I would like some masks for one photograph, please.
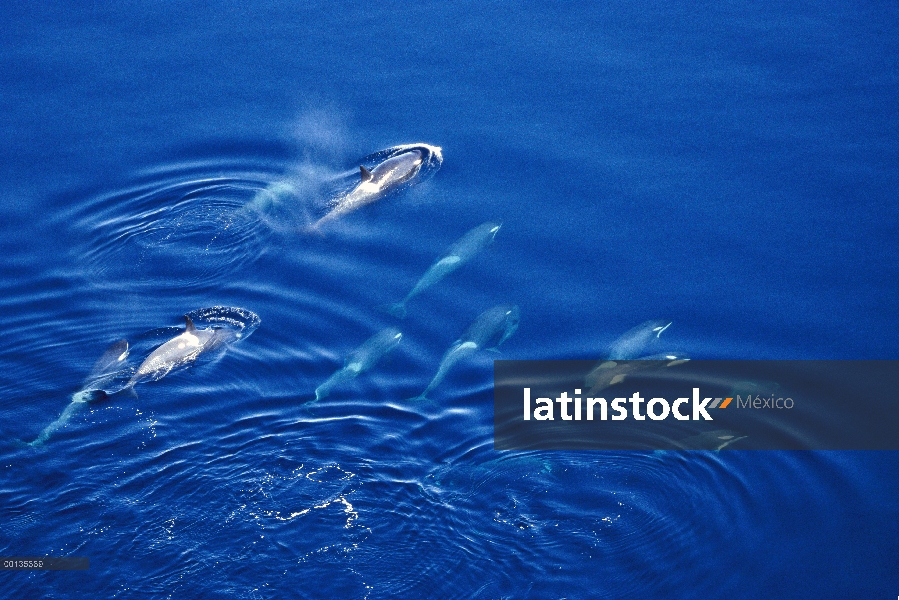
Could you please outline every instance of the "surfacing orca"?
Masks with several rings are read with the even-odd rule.
[[[186,327],[184,332],[157,347],[141,364],[128,383],[127,388],[131,388],[139,382],[147,380],[154,381],[162,378],[174,369],[188,364],[194,361],[203,353],[209,352],[238,337],[235,332],[227,328],[215,327],[200,329],[196,328],[190,316],[185,316]]]
[[[438,386],[452,367],[461,360],[469,356],[478,350],[487,347],[492,340],[498,340],[492,348],[497,348],[517,330],[520,319],[520,311],[516,305],[500,305],[487,310],[480,315],[476,319],[461,337],[453,343],[443,356],[437,373],[423,392],[411,400],[427,400],[427,394]]]
[[[395,348],[401,342],[402,334],[398,329],[390,327],[382,330],[371,337],[346,357],[343,368],[337,371],[315,390],[316,401],[325,398],[335,386],[352,379],[371,368],[386,354]]]
[[[412,147],[403,147],[385,160],[369,170],[360,165],[360,180],[354,189],[338,200],[331,210],[312,225],[309,229],[314,232],[319,230],[322,225],[358,209],[379,199],[402,184],[412,179],[418,175],[425,158],[423,149]]]
[[[502,222],[486,222],[470,230],[454,243],[440,259],[433,263],[403,300],[388,307],[390,314],[398,318],[404,318],[406,313],[406,304],[413,298],[435,284],[467,262],[479,252],[491,243],[502,226]]]

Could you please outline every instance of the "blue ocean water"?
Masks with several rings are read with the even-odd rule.
[[[131,597],[270,598],[517,597],[890,597],[899,593],[899,473],[893,452],[497,452],[492,449],[492,352],[476,352],[456,366],[425,402],[410,402],[432,379],[444,353],[477,316],[494,305],[517,304],[521,324],[500,350],[509,359],[599,359],[622,332],[648,319],[669,320],[664,347],[697,358],[776,359],[896,359],[899,160],[899,10],[894,3],[605,3],[601,5],[466,2],[337,6],[328,3],[156,3],[6,5],[0,39],[0,302],[4,343],[0,349],[0,556],[89,556],[89,571],[1,573],[3,595],[22,598]],[[185,313],[216,306],[241,308],[260,316],[259,328],[217,355],[81,409],[40,448],[22,447],[60,416],[110,343],[183,328]],[[422,179],[311,234],[307,226],[385,150],[409,143],[440,147],[442,158]],[[405,296],[431,264],[465,232],[486,221],[503,222],[493,244],[409,303],[402,321],[384,309]],[[315,390],[368,338],[388,326],[402,330],[402,342],[377,364],[315,403]]]

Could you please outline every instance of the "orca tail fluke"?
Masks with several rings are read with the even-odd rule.
[[[13,438],[10,442],[12,447],[23,449],[26,448],[38,448],[43,446],[43,442],[38,438],[31,442],[27,442],[21,439],[17,438]]]
[[[44,448],[46,443],[53,433],[45,429],[33,440],[29,442],[19,439],[15,439],[13,443],[16,447],[21,448],[37,449],[39,450]]]

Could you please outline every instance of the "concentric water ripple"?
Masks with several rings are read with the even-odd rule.
[[[256,259],[265,246],[266,232],[257,214],[245,208],[259,190],[265,187],[265,181],[245,176],[223,176],[199,179],[173,180],[170,175],[146,182],[134,188],[110,193],[82,206],[82,216],[72,224],[84,246],[74,249],[82,266],[96,277],[112,282],[127,281],[130,286],[164,287],[213,284]]]

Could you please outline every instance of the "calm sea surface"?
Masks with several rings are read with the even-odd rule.
[[[0,43],[0,556],[87,556],[88,571],[3,571],[0,587],[9,598],[622,598],[890,598],[899,594],[899,470],[896,452],[498,452],[493,449],[493,359],[599,359],[623,332],[650,318],[672,323],[654,348],[706,359],[897,359],[899,320],[899,10],[895,3],[559,3],[393,2],[369,5],[265,2],[40,4],[5,5]],[[425,160],[417,177],[380,200],[312,230],[333,199],[356,187],[360,164],[372,169],[405,144],[420,148]],[[227,336],[219,348],[171,371],[140,377],[132,391],[73,405],[99,375],[107,391],[121,390],[150,351],[184,331],[184,315]],[[517,305],[521,323],[496,354],[481,349],[460,360],[425,400],[413,401],[433,378],[444,354],[481,313],[497,305]],[[458,238],[484,222],[502,223],[493,241],[441,281],[408,301],[403,320],[390,311]],[[388,327],[402,334],[398,345],[354,377],[347,373],[317,402],[315,392],[363,342]],[[130,342],[124,374],[94,364],[121,338]]]

